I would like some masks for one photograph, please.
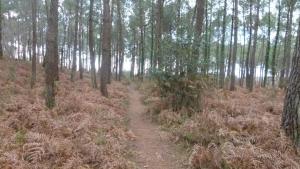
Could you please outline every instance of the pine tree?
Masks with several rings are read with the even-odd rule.
[[[55,105],[55,79],[56,81],[55,74],[55,70],[57,66],[55,62],[56,57],[58,57],[58,0],[51,0],[50,10],[48,18],[48,24],[46,42],[47,40],[46,50],[45,63],[46,83],[45,94],[46,102],[46,106],[49,108],[53,108]]]

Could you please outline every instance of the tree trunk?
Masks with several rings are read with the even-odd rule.
[[[37,29],[36,24],[37,26],[37,19],[36,21],[37,15],[37,5],[38,1],[37,0],[33,0],[31,1],[32,5],[32,39],[33,37],[32,46],[32,50],[33,54],[32,59],[32,69],[31,84],[31,88],[33,88],[35,84],[36,80],[36,54],[37,38]]]
[[[83,0],[81,0],[80,3],[80,12],[79,27],[79,69],[80,79],[83,79],[83,71],[84,73],[83,62],[82,54],[83,46],[83,32],[84,34],[83,29]]]
[[[225,76],[225,47],[226,31],[226,24],[227,8],[227,0],[224,1],[223,20],[222,37],[221,47],[220,56],[220,69],[219,86],[220,88],[224,88]]]
[[[232,55],[232,44],[233,38],[234,22],[233,16],[232,14],[231,26],[230,41],[228,58],[227,73],[227,79],[229,78],[231,74],[230,75],[231,71]],[[228,86],[228,80],[226,80],[226,86]],[[233,12],[234,14],[234,9]]]
[[[133,47],[132,52],[131,67],[131,71],[130,73],[131,79],[134,79],[135,73],[134,75],[135,71],[136,55],[136,49],[137,51],[136,42],[136,30],[134,27],[132,31],[133,37]]]
[[[48,19],[47,39],[46,50],[46,56],[45,60],[46,60],[45,64],[46,82],[45,97],[46,95],[46,106],[49,108],[53,108],[55,104],[55,70],[57,65],[55,65],[55,58],[58,57],[58,0],[51,0],[50,13]]]
[[[249,87],[249,91],[251,91],[252,92],[254,88],[255,78],[256,59],[256,55],[257,39],[258,34],[259,18],[260,2],[260,0],[257,1],[256,12],[256,18],[254,28],[254,34],[253,41],[252,52],[250,60],[250,72]]]
[[[278,43],[280,31],[280,27],[281,13],[281,0],[279,0],[278,14],[277,23],[277,30],[276,34],[274,47],[273,51],[272,60],[272,86],[275,87],[275,83],[276,69],[276,55]]]
[[[118,72],[119,76],[118,76],[117,80],[121,81],[121,79],[123,75],[123,71],[124,53],[124,47],[123,34],[123,30],[122,15],[121,2],[119,1],[116,2],[117,6],[117,15],[118,19],[117,23],[118,27],[118,50],[118,57],[116,58],[119,58],[118,63],[118,65],[116,65],[116,70],[118,70]]]
[[[265,65],[264,76],[263,87],[266,87],[268,78],[269,62],[270,53],[271,43],[271,9],[270,4],[271,6],[271,0],[269,0],[269,7],[268,22],[268,35],[267,46],[265,60]]]
[[[252,35],[252,29],[253,23],[252,23],[253,21],[252,16],[252,12],[253,4],[251,0],[250,2],[250,14],[249,18],[250,16],[249,31],[249,38],[248,47],[246,61],[245,66],[246,64],[246,86],[249,90],[250,86],[250,59],[251,52],[252,38],[253,38]]]
[[[205,13],[205,0],[200,0],[196,1],[196,16],[195,31],[194,50],[194,52],[188,64],[188,74],[193,75],[197,73],[198,71],[199,54],[201,39],[202,32],[203,26],[204,17]]]
[[[76,0],[76,4],[75,17],[75,23],[74,42],[73,53],[72,66],[71,77],[71,81],[74,82],[77,68],[77,46],[78,40],[77,42],[78,38],[78,31],[79,15],[79,2],[81,1],[77,0]]]
[[[239,3],[238,5],[238,0],[235,0],[234,3],[234,44],[233,48],[232,63],[231,80],[230,90],[232,91],[235,90],[235,68],[237,56],[237,51],[238,35],[238,7]]]
[[[153,71],[154,63],[154,24],[155,20],[154,7],[155,5],[154,0],[152,0],[151,3],[151,50],[150,61],[150,65],[151,71]]]
[[[288,6],[287,19],[286,28],[285,39],[284,50],[284,54],[283,59],[282,66],[280,74],[279,86],[280,88],[284,88],[286,85],[286,80],[288,76],[289,72],[291,53],[291,46],[292,34],[292,30],[293,16],[294,6],[296,1],[292,0],[288,1]]]
[[[162,34],[163,10],[164,0],[157,0],[156,13],[156,35],[155,52],[155,62],[154,67],[157,68],[162,69],[162,55],[161,46]]]
[[[94,0],[90,0],[89,23],[89,46],[90,56],[91,72],[91,79],[93,88],[97,88],[96,72],[95,65],[95,57],[94,40],[94,33],[93,28],[94,30],[93,23],[93,16]]]
[[[299,21],[298,35],[297,40],[297,44],[295,49],[296,51],[293,60],[292,68],[287,89],[284,105],[282,117],[282,126],[286,133],[293,141],[296,145],[296,146],[300,146],[300,129],[299,131],[300,124],[299,120],[300,108],[300,46],[299,48],[300,40],[300,23]]]
[[[110,0],[104,0],[103,3],[103,18],[102,45],[102,51],[103,57],[102,55],[101,74],[101,87],[100,87],[102,95],[106,97],[108,97],[108,94],[107,85],[109,82],[109,75],[111,70],[110,66],[111,54],[111,34],[112,24],[112,20],[110,12]]]
[[[2,11],[2,0],[0,0],[0,60],[4,59],[3,58],[3,54],[2,39],[2,18],[3,20]]]
[[[145,60],[144,51],[144,24],[145,26],[144,19],[144,14],[145,16],[144,12],[143,3],[142,1],[139,1],[139,13],[140,19],[139,17],[140,21],[139,25],[140,31],[140,60],[141,67],[140,69],[141,73],[140,71],[140,76],[139,78],[143,79],[144,73]]]
[[[243,43],[242,52],[241,67],[241,73],[240,86],[242,87],[244,86],[245,74],[245,59],[246,43],[246,26],[245,11],[245,7],[243,7],[243,23],[244,21],[243,26]]]

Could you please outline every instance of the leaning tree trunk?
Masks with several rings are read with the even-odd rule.
[[[299,119],[300,109],[300,48],[299,43],[300,45],[300,21],[299,23],[299,27],[295,55],[293,59],[293,63],[286,94],[284,105],[284,107],[282,117],[282,126],[286,133],[294,142],[297,146],[300,146],[300,123]]]
[[[53,108],[55,104],[55,75],[55,70],[57,65],[55,65],[55,60],[57,56],[58,58],[58,0],[51,0],[50,15],[49,13],[48,22],[47,36],[46,51],[45,63],[46,83],[46,87],[45,91],[46,99],[46,106],[49,108]]]

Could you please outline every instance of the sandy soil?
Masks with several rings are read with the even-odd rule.
[[[132,87],[130,87],[130,105],[129,109],[130,127],[136,137],[135,141],[132,143],[133,149],[136,153],[134,159],[139,169],[143,168],[152,169],[183,169],[182,165],[180,161],[180,156],[178,152],[172,142],[170,142],[168,138],[166,133],[160,130],[158,125],[152,123],[145,115],[146,107],[142,104],[141,99],[141,94]]]

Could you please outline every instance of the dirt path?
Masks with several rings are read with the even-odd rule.
[[[133,148],[136,153],[134,160],[136,162],[139,169],[147,168],[148,169],[183,169],[180,160],[179,156],[173,144],[168,139],[165,132],[161,131],[157,125],[153,124],[150,120],[146,118],[145,113],[146,109],[144,105],[142,104],[141,100],[141,96],[138,91],[134,90],[133,87],[130,87],[130,104],[129,111],[130,125],[130,129],[132,130],[136,137],[135,141],[133,143]]]

